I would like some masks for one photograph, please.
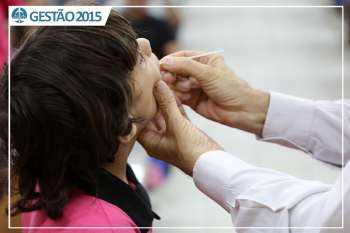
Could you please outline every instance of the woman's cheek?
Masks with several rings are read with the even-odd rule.
[[[158,79],[154,80],[152,87],[152,90],[149,96],[150,98],[150,102],[149,100],[150,106],[150,110],[152,117],[153,118],[157,112],[158,110],[158,108],[156,100],[153,94],[153,91],[154,87],[158,80],[156,80]],[[154,75],[154,77],[157,77],[157,75]]]
[[[143,111],[141,111],[142,118],[147,119],[153,119],[156,114],[158,109],[157,104],[153,96],[154,95],[150,96],[149,100],[144,103],[143,107]]]

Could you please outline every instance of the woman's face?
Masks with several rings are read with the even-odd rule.
[[[132,111],[133,117],[140,118],[144,120],[148,120],[152,119],[155,115],[157,111],[157,105],[153,95],[153,90],[154,86],[159,79],[160,81],[159,59],[152,53],[152,49],[148,40],[143,38],[137,39],[139,47],[139,54],[138,61],[132,73],[132,77],[135,84],[134,87],[134,101]]]

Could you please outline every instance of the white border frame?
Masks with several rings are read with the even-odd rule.
[[[311,229],[344,229],[344,173],[342,168],[341,174],[342,178],[342,227],[247,227],[209,226],[187,227],[17,227],[11,226],[11,217],[10,213],[11,209],[11,175],[11,158],[10,154],[11,150],[10,119],[11,119],[10,104],[10,85],[11,81],[10,77],[11,69],[10,65],[11,55],[11,48],[10,44],[11,38],[10,24],[8,22],[8,86],[9,84],[8,93],[8,130],[9,134],[8,141],[8,209],[8,229],[84,229],[180,229],[178,230],[185,229]],[[341,142],[342,158],[342,163],[344,166],[344,6],[323,6],[301,5],[270,5],[236,5],[238,6],[230,5],[189,5],[169,6],[155,5],[153,6],[150,5],[146,6],[107,6],[105,7],[132,8],[341,8],[342,14],[342,33],[341,46],[342,50],[341,55],[342,71],[341,69],[342,82],[342,89],[341,87],[342,97],[341,103],[342,107],[342,138]]]

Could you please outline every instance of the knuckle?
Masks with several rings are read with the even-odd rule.
[[[220,61],[224,61],[225,60],[223,55],[219,54],[218,56],[217,54],[217,59]]]

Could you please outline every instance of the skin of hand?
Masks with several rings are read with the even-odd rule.
[[[188,175],[192,176],[193,168],[198,158],[205,152],[222,149],[217,143],[196,127],[189,121],[185,115],[182,107],[178,105],[174,95],[165,82],[159,81],[155,86],[154,91],[154,95],[158,105],[159,111],[154,119],[148,123],[144,130],[138,135],[138,140],[142,146],[146,149],[147,153],[156,158],[167,162],[179,168]]]
[[[270,98],[269,93],[252,88],[247,82],[238,78],[228,66],[226,65],[222,56],[217,54],[194,58],[190,57],[198,55],[204,52],[192,51],[181,51],[164,57],[160,62],[162,74],[162,78],[171,88],[182,103],[188,105],[199,114],[211,120],[261,136],[269,104]]]

